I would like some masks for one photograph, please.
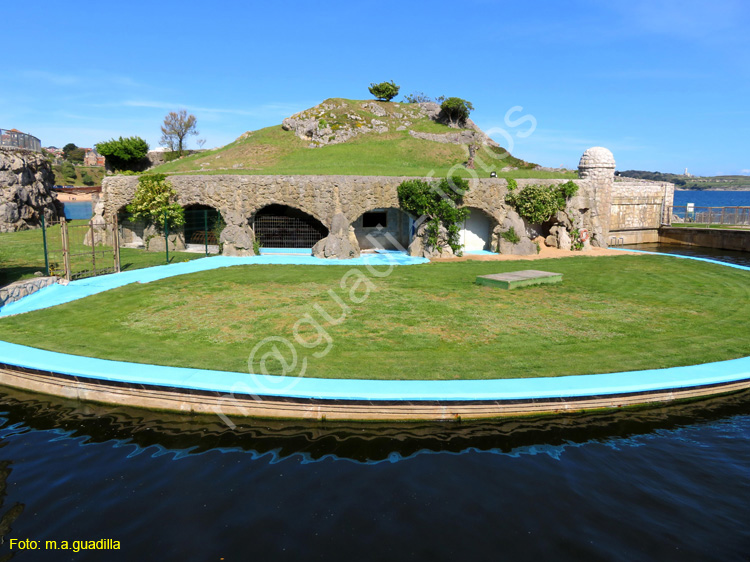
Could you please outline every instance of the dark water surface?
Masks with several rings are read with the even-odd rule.
[[[403,560],[746,560],[750,547],[750,393],[662,409],[481,424],[390,427],[256,424],[231,431],[214,418],[197,420],[101,407],[87,407],[10,391],[0,397],[4,423],[0,432],[0,484],[6,552],[9,538],[72,540],[112,538],[121,542],[122,551],[64,553],[40,550],[18,554],[19,560]]]
[[[666,408],[489,423],[440,425],[374,425],[256,422],[230,431],[217,417],[192,418],[68,402],[0,388],[0,557],[15,553],[14,560],[348,560],[660,560],[750,560],[750,392]],[[44,540],[100,540],[120,540],[121,551],[44,551]],[[26,538],[42,541],[39,551],[9,551],[9,540]],[[712,254],[721,259],[743,258]]]

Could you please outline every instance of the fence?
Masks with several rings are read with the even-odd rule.
[[[700,207],[692,205],[670,207],[668,215],[670,225],[678,227],[709,228],[750,228],[750,207]]]
[[[11,147],[22,148],[39,152],[41,151],[41,143],[39,139],[31,135],[15,130],[16,129],[10,130],[0,129],[0,146],[5,147]]]
[[[101,224],[90,220],[58,220],[43,222],[42,228],[16,232],[0,233],[0,287],[21,280],[40,275],[54,275],[72,280],[115,272],[181,262],[218,254],[221,250],[220,236],[225,224],[214,209],[185,210],[185,224],[171,228],[168,223],[156,225],[126,217],[114,218]]]

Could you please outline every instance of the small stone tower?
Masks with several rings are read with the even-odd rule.
[[[612,198],[612,190],[614,181],[615,163],[614,156],[608,149],[601,147],[592,147],[585,151],[580,160],[578,169],[580,179],[586,179],[591,182],[595,205],[595,215],[602,230],[602,238],[598,245],[605,247],[609,235]]]

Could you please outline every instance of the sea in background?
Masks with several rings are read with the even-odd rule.
[[[65,217],[67,220],[82,219],[88,220],[92,217],[93,213],[92,201],[72,201],[70,202],[64,202],[63,205]]]
[[[697,207],[710,206],[714,207],[731,206],[750,206],[750,191],[675,191],[675,195],[674,202],[675,206],[683,206],[689,203],[694,203]]]

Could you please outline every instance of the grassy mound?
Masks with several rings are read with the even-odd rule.
[[[334,98],[297,115],[302,118],[315,119],[318,125],[329,130],[332,137],[344,130],[353,130],[357,134],[345,142],[310,148],[311,140],[298,137],[294,131],[284,131],[280,125],[246,133],[232,143],[219,149],[194,154],[162,165],[152,170],[157,173],[168,173],[310,175],[362,175],[407,176],[446,175],[454,165],[461,165],[469,159],[467,145],[448,144],[413,137],[409,132],[437,134],[455,134],[458,130],[436,122],[425,115],[420,115],[412,104],[349,100]],[[532,171],[534,164],[515,158],[502,148],[485,147],[479,154],[484,161],[495,163],[496,172],[506,166],[520,168],[512,172],[498,174],[516,177],[553,177],[550,173]],[[489,177],[489,171],[476,168],[481,177]],[[376,132],[378,126],[388,128],[387,132]],[[373,105],[380,108],[377,115],[372,110]],[[332,110],[324,109],[323,105],[336,108]],[[468,175],[467,170],[461,170],[461,174]]]
[[[356,278],[341,279],[353,269],[345,266],[241,266],[181,276],[147,284],[132,285],[46,310],[0,319],[0,339],[61,352],[135,362],[247,372],[247,360],[255,345],[271,335],[288,339],[308,365],[306,377],[401,379],[458,379],[507,378],[587,374],[679,366],[750,355],[749,272],[711,264],[660,256],[622,256],[614,257],[579,257],[535,262],[532,268],[565,274],[563,284],[506,291],[474,285],[476,275],[529,269],[526,262],[482,262],[440,263],[394,268],[390,275],[379,278],[358,267],[373,283],[365,302],[353,303],[349,292]],[[341,308],[328,291],[332,291],[351,308],[339,324],[325,320],[321,310],[334,320],[341,316]],[[297,323],[308,314],[326,330],[322,337],[310,322]],[[310,350],[294,341],[295,327],[303,341],[321,343]],[[354,290],[357,297],[364,295],[365,284]],[[282,372],[278,363],[271,372]]]

